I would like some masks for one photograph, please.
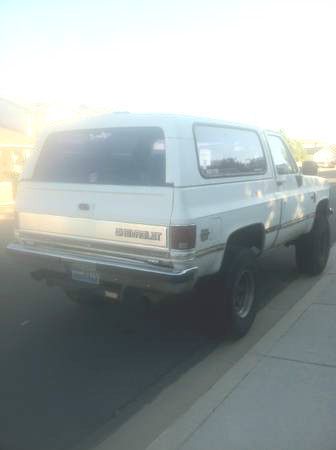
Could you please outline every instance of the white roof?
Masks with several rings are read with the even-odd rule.
[[[115,127],[157,126],[163,128],[167,137],[173,137],[190,135],[193,124],[198,123],[203,123],[215,125],[220,125],[240,127],[256,130],[259,128],[257,127],[245,124],[231,122],[218,119],[204,117],[175,114],[157,114],[151,113],[143,114],[123,112],[100,115],[90,117],[71,122],[59,124],[52,127],[48,132],[55,131],[78,129],[91,129]]]

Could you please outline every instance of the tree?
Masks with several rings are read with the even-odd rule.
[[[292,153],[296,161],[302,161],[306,159],[308,155],[304,148],[302,143],[298,140],[292,139],[289,138],[283,129],[281,129],[280,132],[281,135],[291,150]]]

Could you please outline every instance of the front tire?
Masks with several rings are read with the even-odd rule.
[[[323,212],[319,212],[316,217],[312,230],[308,234],[301,237],[295,244],[296,250],[296,262],[298,270],[302,273],[314,276],[322,273],[326,266],[328,261],[330,250],[330,227],[327,215]]]

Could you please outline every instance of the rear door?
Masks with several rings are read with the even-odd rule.
[[[309,216],[313,209],[313,204],[308,193],[304,191],[302,176],[299,171],[295,161],[285,142],[280,135],[269,133],[267,138],[273,160],[276,173],[276,181],[279,194],[282,201],[281,226],[276,243],[284,243],[298,236],[306,231]]]
[[[102,129],[65,131],[52,134],[46,139],[35,167],[32,179],[21,184],[17,207],[20,214],[20,227],[27,231],[91,240],[106,240],[128,245],[137,245],[162,248],[168,246],[167,229],[170,222],[173,200],[173,187],[166,185],[166,150],[163,130],[157,127],[120,127]]]

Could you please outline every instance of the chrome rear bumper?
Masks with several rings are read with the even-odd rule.
[[[50,275],[51,277],[53,273],[57,274],[56,279],[59,279],[60,273],[67,282],[71,281],[71,269],[72,265],[81,263],[91,265],[99,274],[102,283],[114,283],[138,288],[149,291],[157,291],[163,293],[177,294],[190,290],[196,282],[197,267],[190,267],[177,271],[169,267],[160,267],[145,262],[105,256],[100,255],[86,254],[82,252],[66,251],[58,249],[43,249],[19,243],[10,243],[7,248],[9,253],[23,261],[35,270],[41,270]]]

